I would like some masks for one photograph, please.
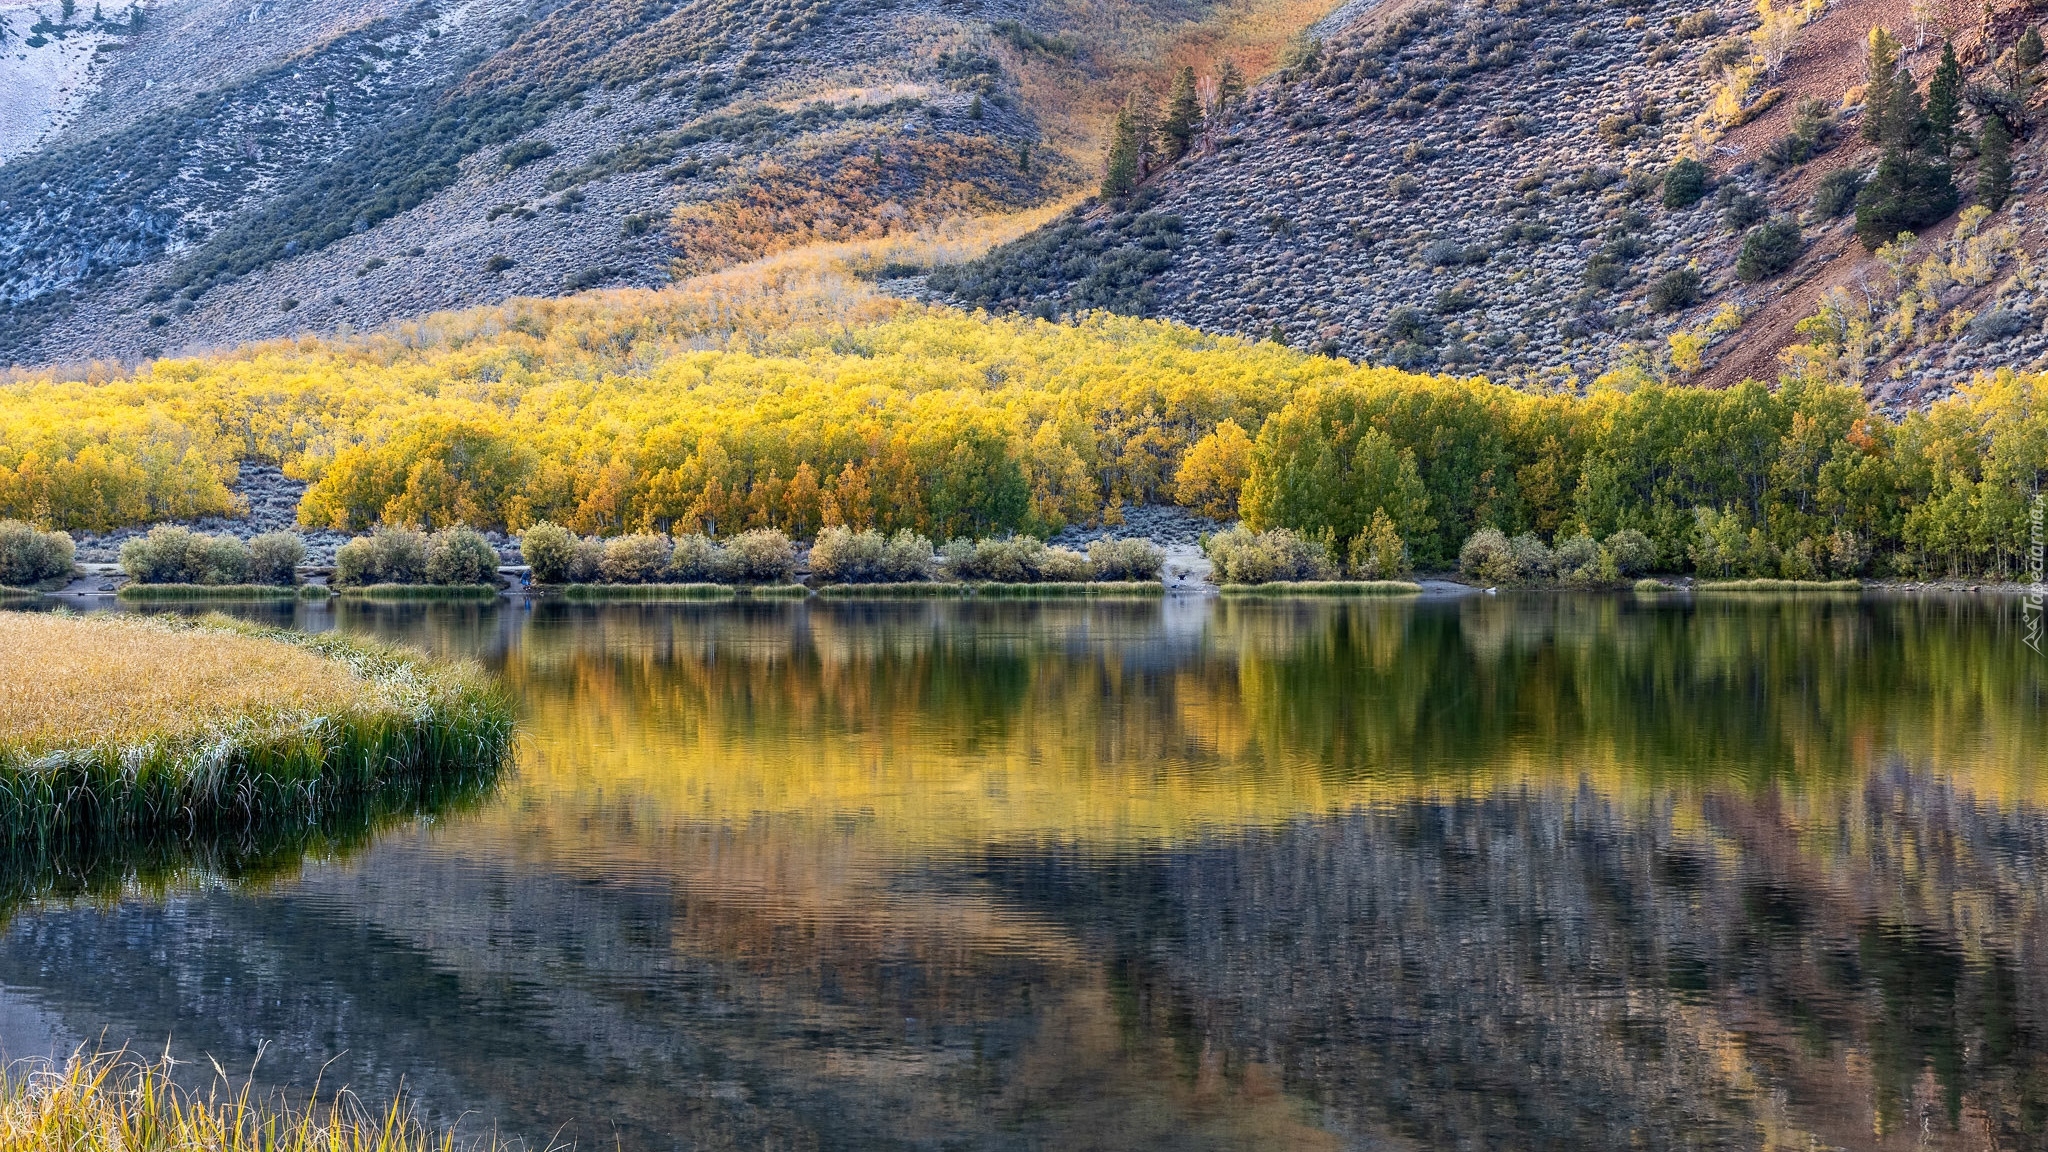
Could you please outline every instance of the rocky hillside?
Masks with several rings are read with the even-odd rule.
[[[1132,77],[1236,44],[1255,57],[1320,12],[1292,0],[959,3],[955,0],[164,0],[138,4],[0,2],[0,89],[9,111],[0,153],[0,364],[136,357],[295,333],[375,325],[441,308],[604,285],[665,283],[676,268],[700,271],[814,239],[854,238],[936,218],[1037,205],[1089,179],[1103,107]]]
[[[2026,199],[2040,175],[2038,147],[2023,137],[2013,146],[2013,195],[1994,216],[1973,212],[1975,110],[2015,85],[2012,49],[2032,19],[2026,11],[1852,0],[1785,14],[1767,31],[1750,5],[1682,0],[1482,0],[1427,4],[1394,0],[1346,20],[1300,59],[1212,119],[1187,155],[1151,174],[1125,202],[1084,204],[1062,220],[973,264],[932,274],[922,292],[963,304],[1052,315],[1092,308],[1171,317],[1210,330],[1264,337],[1413,369],[1479,373],[1542,387],[1652,377],[1717,383],[1774,374],[1789,360],[1865,386],[1890,407],[1926,403],[1987,366],[2039,364],[2048,302],[2025,258],[2048,246]],[[1881,154],[1859,134],[1867,31],[1885,25],[1904,43],[1903,63],[1925,88],[1948,28],[1959,51],[1968,92],[1953,167],[1960,211],[1877,259],[1853,235],[1855,194]],[[1831,332],[1794,328],[1825,305]],[[1690,190],[1678,160],[1704,158]]]

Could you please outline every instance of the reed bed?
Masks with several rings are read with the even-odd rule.
[[[882,582],[866,584],[827,584],[818,589],[819,597],[829,599],[900,599],[959,598],[968,596],[971,590],[967,584],[951,582]]]
[[[299,591],[295,586],[246,584],[222,585],[182,584],[144,584],[130,583],[120,588],[116,595],[123,602],[138,603],[200,601],[257,601],[290,600],[297,598]]]
[[[347,598],[381,601],[446,601],[479,602],[497,600],[501,590],[494,585],[480,584],[436,585],[428,584],[399,584],[384,583],[349,587],[341,590],[339,594]]]
[[[561,591],[565,599],[582,602],[641,601],[670,602],[720,601],[735,599],[739,593],[733,586],[710,583],[685,583],[681,584],[571,584],[562,586]]]
[[[420,1121],[400,1097],[372,1109],[346,1091],[321,1100],[317,1092],[303,1107],[257,1097],[250,1082],[233,1088],[222,1073],[203,1093],[177,1085],[169,1061],[143,1061],[120,1052],[88,1056],[81,1052],[64,1061],[31,1060],[0,1070],[0,1149],[63,1152],[455,1152],[459,1149],[492,1152],[504,1145],[493,1139],[458,1140],[454,1132],[435,1132]]]
[[[1680,591],[1677,586],[1655,578],[1644,578],[1635,582],[1632,589],[1639,594],[1652,595]]]
[[[1066,583],[1013,583],[991,582],[972,585],[976,597],[994,599],[1052,599],[1114,597],[1155,597],[1164,595],[1164,584],[1157,582],[1138,582],[1091,581]]]
[[[803,584],[788,583],[790,584],[770,584],[742,586],[741,593],[748,598],[770,600],[796,600],[809,598],[812,590]]]
[[[1218,590],[1225,597],[1352,597],[1401,596],[1418,594],[1423,591],[1422,586],[1411,581],[1276,581],[1259,584],[1224,584]]]
[[[303,828],[350,813],[408,806],[450,781],[491,777],[506,757],[514,731],[510,702],[477,668],[332,634],[313,635],[246,624],[213,614],[197,620],[0,612],[0,869],[32,872],[63,860],[122,850],[125,845],[217,836],[260,838],[275,829]]]
[[[1745,579],[1698,583],[1693,590],[1699,593],[1834,593],[1859,592],[1864,588],[1860,580],[1810,581],[1778,579]]]

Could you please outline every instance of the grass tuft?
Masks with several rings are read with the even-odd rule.
[[[503,1146],[495,1140],[457,1141],[453,1133],[435,1133],[420,1122],[401,1097],[373,1111],[348,1092],[338,1092],[323,1103],[317,1094],[302,1107],[259,1099],[247,1080],[237,1089],[221,1076],[203,1093],[177,1086],[169,1061],[142,1061],[122,1052],[88,1055],[81,1052],[64,1061],[28,1060],[0,1070],[0,1149],[71,1149],[77,1152],[453,1152],[457,1149],[493,1150]]]
[[[1862,591],[1863,585],[1859,580],[1808,581],[1777,579],[1745,579],[1698,583],[1694,591],[1701,593],[1833,593]]]
[[[68,860],[133,849],[151,851],[213,836],[255,844],[272,835],[290,839],[334,821],[355,822],[427,804],[447,789],[494,778],[510,747],[514,721],[508,699],[476,668],[346,637],[261,627],[214,615],[195,620],[0,612],[0,872],[35,874]]]
[[[565,599],[581,602],[636,601],[714,601],[734,599],[738,594],[732,586],[710,583],[688,583],[684,584],[570,584],[560,588]]]
[[[744,586],[741,590],[742,594],[752,599],[783,599],[794,600],[808,598],[812,590],[801,584],[790,583],[788,584],[769,584]]]
[[[829,599],[910,599],[964,597],[969,594],[969,586],[961,583],[945,582],[884,582],[868,584],[828,584],[817,589],[819,597]]]
[[[1277,581],[1260,584],[1224,584],[1218,590],[1225,597],[1368,596],[1397,596],[1418,594],[1423,591],[1421,585],[1406,581],[1377,581]]]
[[[124,602],[139,603],[212,600],[239,601],[292,600],[298,595],[297,589],[290,586],[244,584],[222,585],[182,584],[143,584],[131,583],[121,587],[115,595]]]
[[[492,585],[373,584],[342,589],[340,593],[343,597],[381,601],[490,601],[498,598],[500,590]]]
[[[1013,583],[991,582],[972,585],[975,597],[995,599],[1053,599],[1107,597],[1163,597],[1165,590],[1162,582],[1101,582],[1091,581],[1066,583]]]
[[[1637,581],[1633,586],[1634,591],[1640,594],[1657,594],[1678,591],[1677,587],[1664,581],[1653,578],[1644,578]]]

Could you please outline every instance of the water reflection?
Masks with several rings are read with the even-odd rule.
[[[322,1065],[367,1092],[409,1083],[438,1115],[593,1147],[2031,1147],[2048,1141],[2048,985],[2040,911],[2048,822],[2041,757],[2048,668],[2016,644],[2013,603],[1931,600],[1661,604],[1592,596],[1406,604],[957,604],[295,608],[303,627],[338,626],[486,659],[524,699],[527,731],[519,774],[478,810],[392,831],[348,859],[314,859],[288,880],[40,904],[18,913],[0,946],[0,1035],[11,1053],[114,1031],[243,1064],[262,1042],[270,1078],[307,1084]]]

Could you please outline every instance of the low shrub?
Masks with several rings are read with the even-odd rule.
[[[1780,217],[1752,228],[1746,236],[1737,258],[1735,269],[1738,277],[1747,282],[1756,282],[1776,276],[1793,267],[1803,248],[1803,238],[1796,222],[1787,217]]]
[[[644,584],[658,582],[670,562],[671,544],[666,537],[656,534],[630,534],[605,541],[599,566],[599,575],[604,582],[618,584]]]
[[[1665,208],[1675,210],[1689,208],[1706,195],[1711,183],[1711,172],[1705,164],[1690,158],[1682,158],[1670,166],[1665,172],[1662,183],[1662,203]]]
[[[297,583],[296,568],[305,559],[306,549],[302,540],[294,533],[280,531],[260,534],[249,541],[250,562],[249,578],[254,584],[281,586],[290,586]]]
[[[1517,577],[1514,555],[1507,536],[1496,528],[1486,527],[1475,532],[1460,548],[1458,566],[1460,574],[1494,584],[1514,583]]]
[[[1164,552],[1148,539],[1097,539],[1088,545],[1088,561],[1092,568],[1092,579],[1099,581],[1151,581],[1159,578],[1165,559]]]
[[[521,554],[530,568],[533,582],[541,584],[561,584],[570,582],[575,568],[580,541],[576,534],[554,523],[543,521],[528,528],[520,537]]]
[[[41,531],[19,520],[0,520],[0,586],[27,587],[71,576],[74,567],[75,547],[68,533]]]
[[[887,584],[912,583],[928,579],[935,556],[931,540],[905,529],[890,537],[872,529],[855,531],[842,525],[821,530],[809,554],[809,568],[814,579],[831,584]]]
[[[435,585],[491,585],[497,583],[498,553],[482,535],[469,528],[457,526],[432,534],[428,541],[427,583]]]
[[[1275,529],[1259,533],[1237,526],[1207,537],[1202,546],[1213,567],[1212,579],[1219,584],[1253,585],[1282,581],[1327,580],[1335,576],[1335,566],[1327,545],[1287,529]]]
[[[729,551],[702,534],[688,534],[674,538],[669,563],[664,578],[672,583],[687,584],[727,583],[735,578],[734,560]]]
[[[1651,284],[1646,301],[1652,312],[1662,314],[1684,309],[1698,302],[1703,288],[1702,279],[1698,272],[1690,268],[1679,268],[1666,273]]]
[[[248,583],[251,567],[250,547],[229,535],[203,535],[182,527],[166,525],[153,529],[147,536],[130,540],[123,545],[118,558],[121,570],[137,583],[228,585]]]
[[[948,543],[940,554],[939,566],[951,580],[998,583],[1051,583],[1088,581],[1094,574],[1087,557],[1068,549],[1048,547],[1043,541],[1029,535],[975,540],[957,539]]]
[[[1639,575],[1650,570],[1657,562],[1656,547],[1645,533],[1632,528],[1618,530],[1606,539],[1604,547],[1613,560],[1619,576],[1625,577]]]
[[[426,534],[410,530],[382,527],[371,535],[350,540],[337,550],[332,584],[337,588],[360,587],[381,584],[411,585],[424,583],[427,577],[428,543]]]
[[[754,529],[735,536],[724,548],[731,556],[733,578],[744,584],[787,583],[793,578],[796,562],[794,547],[786,535],[774,529]]]
[[[1817,222],[1837,218],[1853,210],[1864,182],[1864,174],[1854,167],[1844,167],[1827,173],[1818,183],[1813,196],[1812,219]]]

